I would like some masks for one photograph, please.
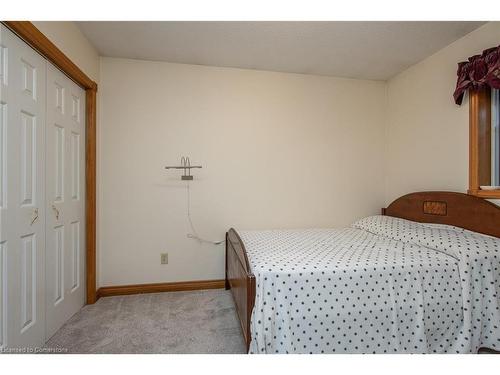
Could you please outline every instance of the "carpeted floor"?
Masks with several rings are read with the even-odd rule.
[[[46,343],[46,347],[66,348],[69,353],[245,353],[245,346],[230,291],[220,290],[208,290],[206,291],[159,293],[101,298],[96,304],[86,306],[74,316]]]

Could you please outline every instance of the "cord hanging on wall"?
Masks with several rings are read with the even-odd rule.
[[[216,245],[222,244],[225,240],[216,241],[208,240],[199,236],[196,230],[192,221],[191,215],[190,202],[190,192],[189,181],[193,180],[193,176],[191,174],[191,169],[196,168],[202,168],[202,166],[191,166],[189,157],[184,157],[184,155],[181,159],[181,166],[166,166],[165,169],[183,169],[184,173],[181,177],[181,179],[186,181],[186,194],[187,200],[186,204],[187,208],[187,216],[190,228],[192,233],[187,233],[187,237],[191,239],[195,239],[201,243],[208,243]]]
[[[192,221],[191,214],[191,207],[190,209],[191,204],[189,180],[186,182],[187,196],[187,216],[188,220],[191,230],[192,233],[188,233],[187,236],[189,238],[194,239],[202,243],[208,243],[212,244],[217,245],[224,243],[224,240],[215,241],[211,240],[208,240],[199,236],[196,230]]]
[[[185,156],[181,157],[181,165],[177,166],[166,166],[165,169],[183,169],[184,173],[181,177],[182,180],[193,180],[193,176],[191,174],[191,169],[197,168],[200,169],[203,167],[200,165],[191,166],[189,157],[183,157]]]

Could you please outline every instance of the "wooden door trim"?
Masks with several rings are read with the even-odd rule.
[[[86,304],[92,304],[97,301],[96,284],[96,161],[96,144],[97,140],[96,129],[96,100],[97,84],[90,78],[74,63],[53,43],[29,21],[1,21],[4,25],[16,34],[34,49],[57,67],[86,91],[86,140],[85,151],[86,165],[85,169],[86,177],[86,200],[85,204],[86,226]]]

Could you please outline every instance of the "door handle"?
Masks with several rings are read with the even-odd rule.
[[[56,219],[57,220],[59,220],[59,216],[60,212],[59,211],[55,205],[56,204],[52,204],[52,208],[54,212]]]
[[[30,225],[33,225],[36,221],[37,220],[39,215],[38,214],[38,208],[35,208],[33,211],[33,213],[31,223]]]

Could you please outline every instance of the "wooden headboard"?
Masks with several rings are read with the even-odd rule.
[[[500,237],[500,207],[492,203],[481,198],[461,193],[449,192],[417,192],[402,196],[394,201],[386,208],[382,210],[382,214],[414,221],[452,225],[473,231],[498,237]]]

